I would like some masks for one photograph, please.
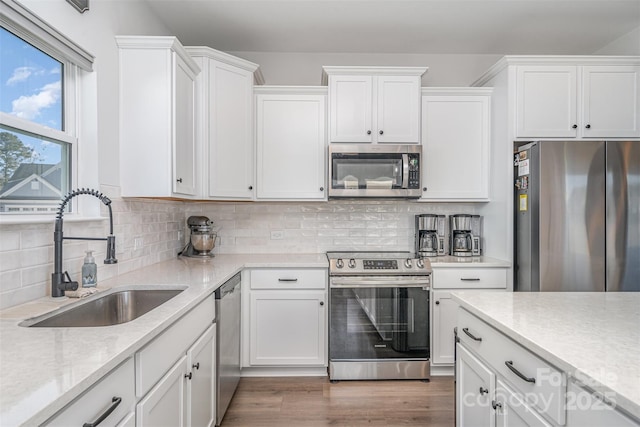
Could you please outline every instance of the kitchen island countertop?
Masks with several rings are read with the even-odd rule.
[[[640,420],[640,293],[598,293],[558,292],[536,293],[503,293],[475,291],[460,291],[452,293],[453,298],[465,309],[566,373],[571,378],[606,396],[612,396],[616,406]]]

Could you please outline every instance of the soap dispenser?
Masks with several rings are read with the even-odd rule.
[[[90,251],[86,251],[86,256],[84,259],[84,263],[82,267],[82,287],[95,287],[97,284],[97,266],[94,258],[92,254],[93,251],[88,250]]]

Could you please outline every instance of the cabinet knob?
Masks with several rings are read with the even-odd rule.
[[[383,130],[380,130],[379,133],[381,135],[383,135]]]
[[[192,367],[197,370],[199,370],[199,367],[200,365],[198,361],[197,363],[193,364]]]
[[[320,191],[324,191],[324,187],[320,187],[319,191],[320,189]]]
[[[320,301],[319,305],[320,303],[320,306],[322,306],[324,305],[324,301]]]
[[[372,131],[371,133],[371,130],[367,130],[367,135],[371,135]]]
[[[436,301],[435,304],[438,305],[440,304],[440,301]]]
[[[423,187],[422,191],[425,192],[427,191],[427,187]]]
[[[591,127],[590,123],[589,125],[588,123],[585,127],[585,128],[590,129]]]
[[[248,188],[249,190],[253,190],[253,186],[249,186]]]
[[[577,124],[573,124],[572,128],[575,129],[578,127]]]
[[[486,393],[488,393],[488,389],[486,388],[480,387],[479,390],[480,394],[483,395]]]
[[[492,406],[494,410],[497,410],[498,408],[502,408],[502,403],[500,402],[492,401]]]
[[[176,182],[181,183],[183,182],[183,179],[182,178],[178,178],[177,180],[176,178]]]
[[[192,379],[192,374],[190,371],[189,373],[184,375],[184,377],[190,380]]]

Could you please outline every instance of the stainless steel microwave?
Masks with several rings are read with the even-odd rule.
[[[421,184],[421,163],[422,147],[418,145],[356,144],[329,144],[329,177],[330,181],[329,198],[355,198],[359,197],[372,198],[418,198],[422,195]]]

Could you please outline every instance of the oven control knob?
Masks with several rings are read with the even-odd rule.
[[[421,269],[424,268],[424,263],[422,259],[418,259],[416,263],[416,266]]]
[[[336,267],[339,268],[343,268],[344,264],[343,260],[341,259],[337,259],[336,262]]]
[[[354,260],[353,258],[349,260],[348,263],[349,268],[354,268],[356,267],[356,263],[355,258]]]
[[[404,263],[405,267],[408,268],[412,268],[412,260],[410,259],[406,259]]]

